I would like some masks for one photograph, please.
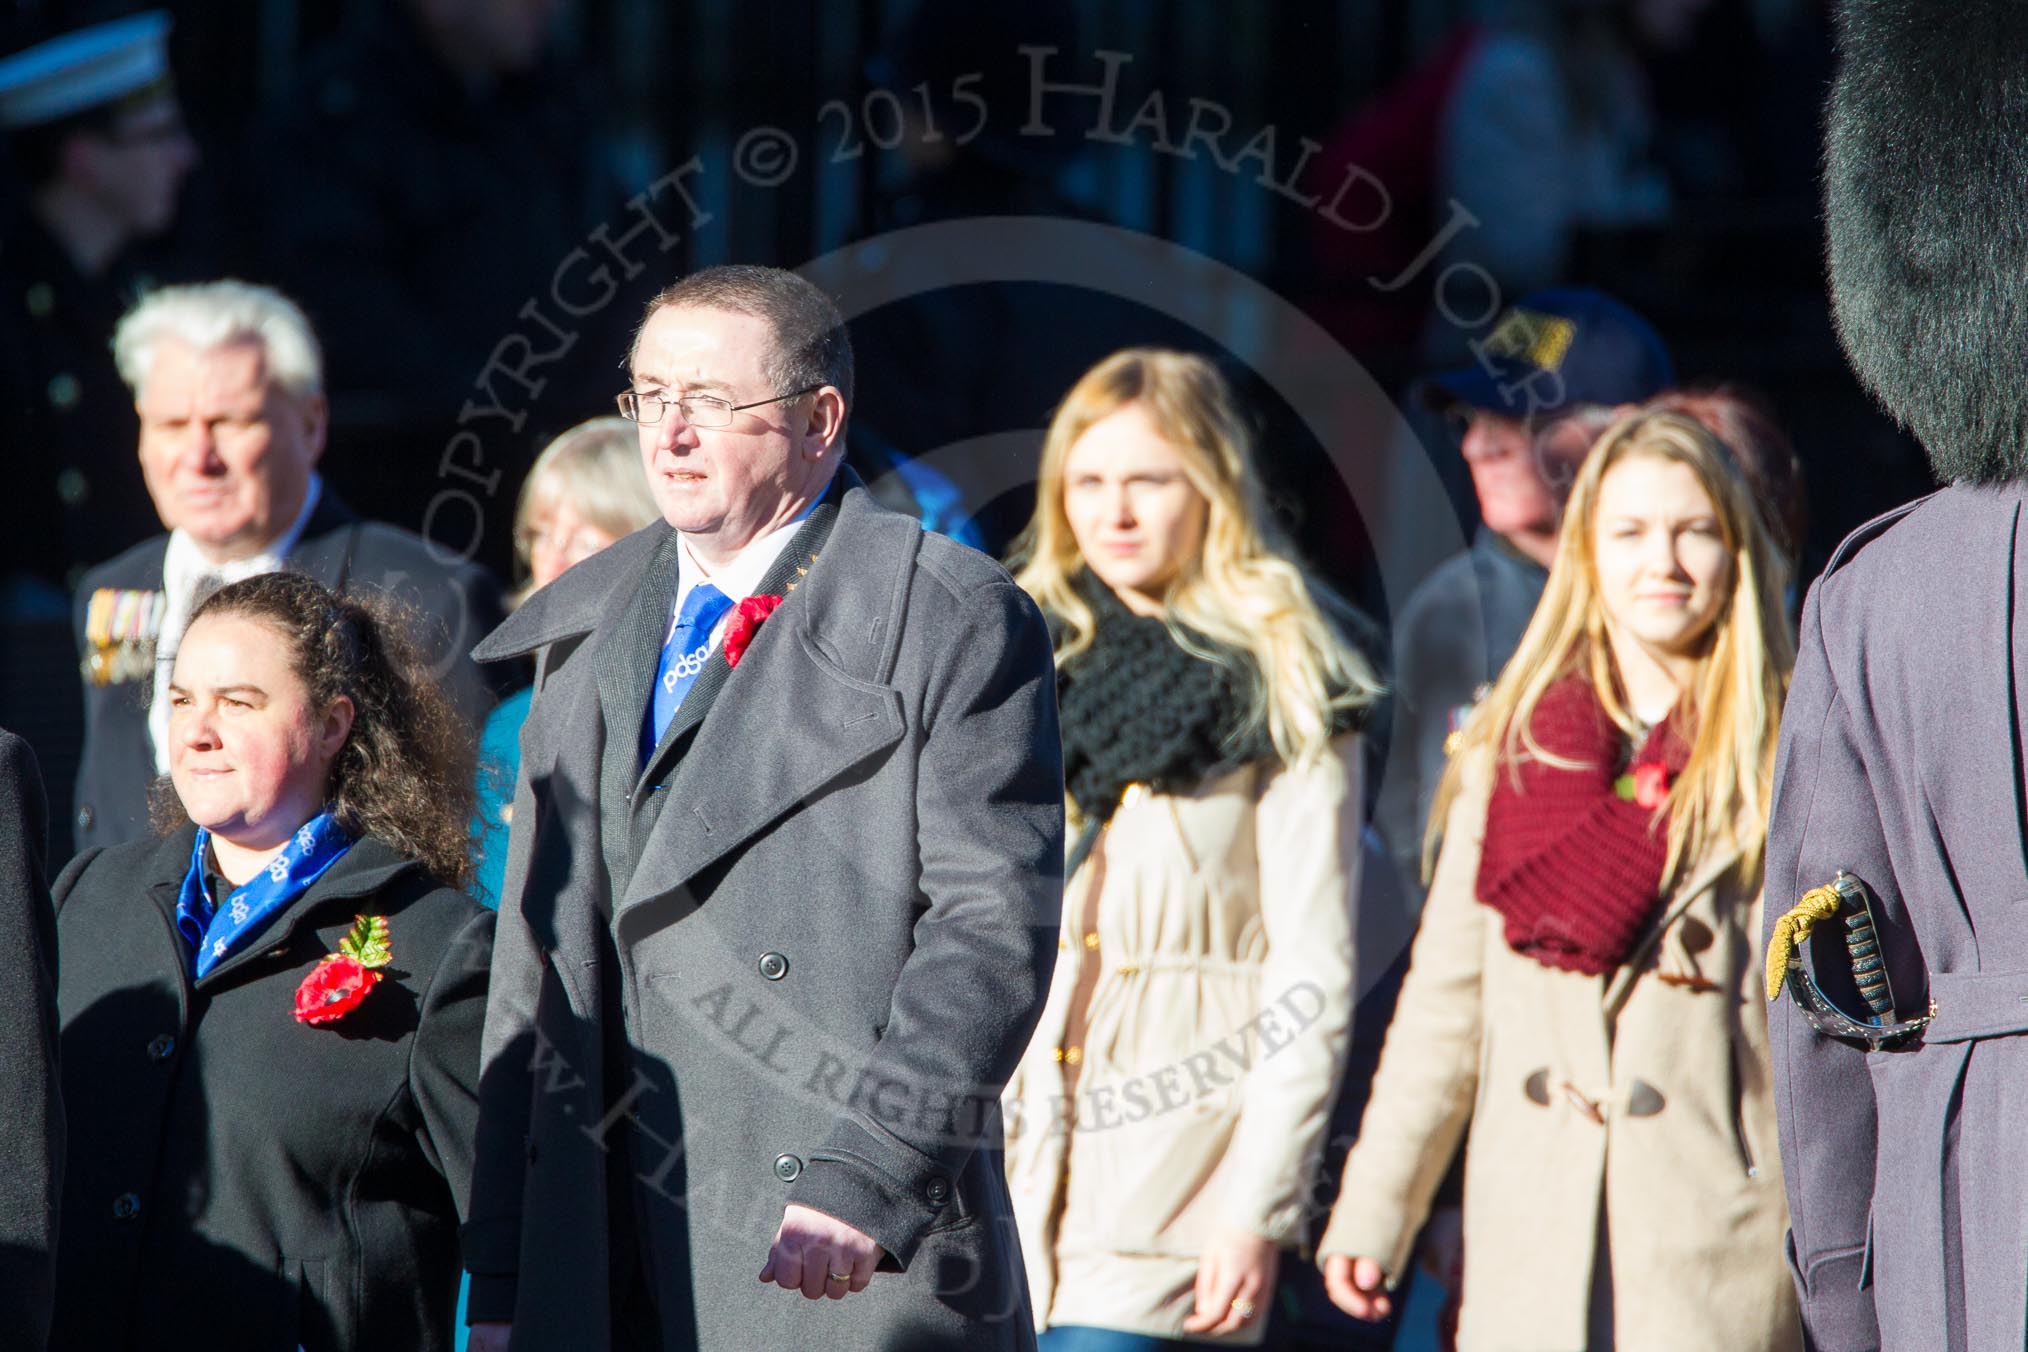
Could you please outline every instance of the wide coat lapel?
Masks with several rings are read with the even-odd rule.
[[[611,632],[633,598],[654,558],[674,533],[666,523],[656,521],[570,569],[547,586],[535,592],[471,651],[474,662],[487,663],[530,655],[552,644],[590,634]]]
[[[1623,1006],[1636,982],[1645,970],[1647,956],[1667,930],[1691,904],[1712,888],[1721,884],[1740,859],[1742,852],[1736,845],[1725,845],[1695,864],[1682,885],[1673,889],[1666,904],[1608,981],[1602,999],[1602,1007],[1609,1017]]]
[[[709,655],[704,666],[643,769],[635,791],[662,774],[676,746],[703,721],[733,672],[723,641]],[[836,495],[826,495],[753,591],[752,596],[781,595],[786,600],[819,557],[834,526],[837,514]],[[645,718],[645,693],[642,713]]]
[[[897,743],[906,729],[900,693],[888,684],[922,528],[912,519],[879,507],[862,487],[847,491],[818,563],[787,555],[788,571],[808,567],[795,592],[760,628],[739,666],[722,679],[691,741],[667,780],[665,802],[621,900],[621,910],[675,890],[859,762]]]
[[[658,520],[571,569],[532,595],[471,653],[476,662],[489,662],[539,653],[537,693],[526,730],[544,729],[551,744],[540,766],[522,765],[546,782],[548,796],[559,805],[572,840],[602,855],[610,871],[623,852],[628,831],[624,799],[639,769],[639,729],[663,632],[659,612],[674,584],[675,531]],[[602,897],[579,906],[539,908],[546,945],[563,942],[558,928],[567,918],[588,918],[605,904]],[[516,826],[513,850],[521,850],[535,828]],[[576,652],[583,651],[558,668],[557,650]],[[616,746],[606,730],[618,729]],[[537,912],[523,914],[534,925]]]
[[[350,577],[356,533],[350,529],[360,519],[326,485],[321,489],[318,502],[289,558],[289,567],[307,575],[333,591],[343,590]]]
[[[177,907],[181,882],[187,868],[196,830],[195,825],[186,825],[157,841],[144,862],[147,893],[162,917],[167,939],[176,957],[171,966],[175,973],[180,1025],[189,1026],[194,979],[190,957],[177,926]]]
[[[667,530],[638,581],[629,587],[612,625],[601,638],[595,664],[606,728],[606,757],[635,772],[628,781],[638,776],[640,735],[647,713],[660,651],[671,624],[670,606],[679,577],[680,537],[673,529]]]

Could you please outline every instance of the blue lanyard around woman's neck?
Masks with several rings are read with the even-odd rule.
[[[310,887],[327,869],[348,851],[354,841],[328,809],[298,829],[283,851],[268,861],[260,873],[231,892],[222,905],[212,899],[205,878],[210,832],[199,827],[178,899],[176,923],[180,933],[194,948],[194,976],[202,978],[255,929]]]

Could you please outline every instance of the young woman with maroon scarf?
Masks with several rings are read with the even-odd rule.
[[[1643,410],[1604,433],[1575,479],[1547,592],[1515,656],[1465,729],[1431,812],[1434,874],[1404,989],[1320,1257],[1334,1301],[1361,1318],[1383,1316],[1433,1195],[1466,1129],[1462,1347],[1786,1350],[1799,1345],[1795,1295],[1781,1256],[1786,1223],[1757,963],[1762,849],[1778,722],[1792,650],[1782,602],[1786,566],[1731,452],[1696,421]]]

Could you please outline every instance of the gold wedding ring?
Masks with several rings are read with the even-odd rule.
[[[1255,1315],[1257,1307],[1253,1301],[1245,1299],[1238,1299],[1233,1301],[1230,1308],[1243,1321],[1249,1320]]]
[[[830,1281],[849,1284],[851,1277],[850,1273],[829,1272]]]

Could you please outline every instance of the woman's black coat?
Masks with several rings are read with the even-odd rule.
[[[40,774],[27,742],[0,729],[0,937],[0,1123],[6,1133],[0,1148],[0,1347],[38,1352],[46,1345],[55,1263],[55,1208],[63,1164],[63,1114],[57,1092],[56,942],[45,869],[47,812]]]
[[[59,934],[63,1085],[68,1112],[68,1158],[59,1237],[54,1347],[105,1349],[450,1349],[460,1264],[457,1225],[467,1206],[479,1060],[494,916],[373,837],[362,840],[242,948],[197,982],[173,917],[195,827],[169,837],[87,852],[71,862],[54,889]],[[360,1005],[333,1023],[306,1026],[292,1016],[297,985],[344,936],[358,913],[388,917],[393,961]]]

